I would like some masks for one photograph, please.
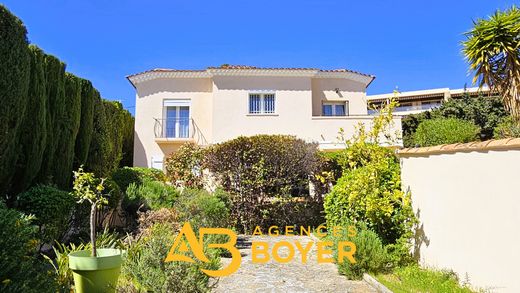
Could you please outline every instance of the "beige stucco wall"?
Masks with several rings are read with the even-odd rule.
[[[290,134],[309,141],[332,144],[337,141],[339,130],[343,128],[345,135],[350,136],[359,122],[370,126],[373,117],[366,114],[365,88],[363,84],[346,79],[329,78],[315,79],[310,77],[260,76],[215,76],[211,78],[164,78],[148,80],[137,84],[135,123],[134,165],[151,167],[151,157],[165,157],[177,149],[182,143],[156,142],[154,132],[155,118],[163,119],[163,101],[173,99],[191,99],[191,117],[197,126],[197,130],[204,138],[197,137],[196,142],[200,144],[218,143],[243,135],[247,136],[259,134]],[[259,115],[252,115],[248,113],[249,96],[250,92],[275,92],[275,114]],[[321,117],[321,103],[326,100],[348,101],[350,116],[340,117]],[[401,129],[400,118],[395,118],[395,129]],[[340,88],[340,94],[336,93],[335,88]]]
[[[411,190],[414,209],[417,211],[426,239],[421,243],[420,256],[424,264],[440,268],[452,269],[463,279],[468,276],[472,285],[484,288],[493,288],[498,292],[520,292],[520,183],[518,169],[520,165],[520,149],[506,148],[468,151],[460,149],[456,152],[433,154],[411,154],[406,152],[401,155],[403,186]]]
[[[349,110],[348,114],[352,116],[359,115],[367,115],[367,103],[365,89],[365,85],[361,83],[345,79],[333,78],[327,79],[312,79],[312,112],[313,116],[320,116],[322,113],[322,106],[323,102],[347,102]],[[340,90],[337,93],[335,89]]]
[[[154,118],[163,119],[163,101],[173,99],[191,99],[191,116],[201,130],[206,140],[211,140],[212,95],[212,83],[211,79],[192,78],[184,78],[182,79],[157,79],[138,84],[137,88],[135,118],[134,161],[135,166],[151,167],[151,157],[156,156],[167,155],[174,151],[180,145],[166,144],[160,144],[156,143],[154,129],[155,122]]]

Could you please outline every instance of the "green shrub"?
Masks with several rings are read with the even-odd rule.
[[[429,111],[406,116],[402,119],[403,143],[405,147],[414,147],[415,145],[413,138],[417,128],[422,121],[441,118],[456,118],[472,122],[480,128],[478,136],[479,140],[487,140],[493,138],[494,128],[508,115],[500,98],[496,97],[485,97],[471,98],[467,96],[461,99],[451,99],[443,103],[439,108]]]
[[[220,196],[215,196],[204,190],[196,189],[185,189],[178,198],[174,205],[174,208],[178,214],[180,224],[181,223],[189,221],[192,225],[193,229],[197,231],[201,227],[227,227],[229,224],[229,211],[225,202],[221,200],[224,196],[220,190]]]
[[[215,177],[219,185],[226,191],[230,193],[233,203],[232,216],[237,222],[237,228],[243,231],[250,231],[253,226],[261,222],[263,217],[262,207],[270,197],[287,196],[309,196],[309,180],[314,181],[316,185],[320,184],[315,175],[320,171],[322,160],[318,153],[317,145],[303,141],[292,136],[282,135],[257,135],[249,137],[241,137],[222,143],[214,145],[207,150],[204,165]],[[315,199],[320,200],[319,195]]]
[[[506,138],[511,138],[520,137],[520,123],[518,122],[513,121],[512,117],[507,117],[499,124],[497,126],[494,131],[494,134],[495,138],[499,139]]]
[[[479,129],[476,125],[471,122],[453,118],[441,118],[439,119],[426,120],[419,125],[414,135],[414,144],[419,147],[432,146],[444,144],[460,143],[464,143],[476,140]]]
[[[16,161],[19,154],[19,143],[20,127],[23,121],[28,99],[28,95],[30,71],[30,53],[28,47],[27,31],[22,22],[7,9],[4,5],[0,5],[0,96],[2,100],[0,105],[0,193],[3,197],[8,190],[16,165]]]
[[[66,232],[70,217],[75,204],[75,200],[73,196],[67,192],[63,191],[51,186],[40,185],[32,188],[18,196],[18,201],[19,209],[27,214],[31,214],[36,217],[35,222],[38,226],[41,234],[40,238],[45,244],[55,240],[59,241],[62,235]]]
[[[123,167],[114,171],[111,175],[111,179],[115,181],[123,192],[126,192],[126,190],[130,184],[134,183],[138,185],[142,184],[143,180],[166,182],[164,173],[160,170],[152,168],[136,167]]]
[[[135,209],[135,212],[141,206],[152,209],[158,209],[163,207],[167,208],[171,208],[176,199],[179,195],[178,191],[173,187],[159,181],[153,181],[148,179],[144,179],[141,184],[131,183],[126,190],[126,196],[123,201],[123,207],[125,210],[129,210]]]
[[[6,208],[4,204],[0,201],[0,291],[5,292],[56,292],[55,284],[49,273],[44,261],[40,260],[36,254],[38,242],[35,238],[37,232],[34,226],[31,225],[31,218],[24,215],[16,210]]]
[[[346,259],[341,263],[337,262],[339,272],[345,275],[350,279],[361,279],[364,273],[370,273],[374,274],[386,271],[388,268],[388,257],[382,242],[376,233],[367,229],[361,229],[354,237],[346,237],[334,238],[334,254],[337,259],[337,241],[347,240],[353,242],[356,246],[356,251],[354,257],[357,263],[351,263]]]
[[[353,223],[363,222],[380,236],[385,243],[395,243],[399,238],[404,237],[409,238],[414,218],[410,195],[401,191],[400,171],[399,164],[394,155],[378,160],[344,173],[332,190],[326,197],[324,203],[325,216],[329,227],[338,226],[344,226],[352,221]]]
[[[146,292],[208,292],[212,289],[208,286],[209,282],[209,277],[199,269],[205,269],[216,270],[220,267],[217,251],[208,249],[205,243],[204,248],[204,252],[211,262],[205,263],[196,260],[195,263],[181,262],[163,262],[174,241],[175,233],[170,226],[166,225],[157,224],[151,227],[147,237],[143,237],[136,241],[132,242],[128,249],[127,256],[123,264],[119,288],[120,291],[140,290]],[[190,253],[191,258],[197,259]]]
[[[194,143],[186,143],[170,155],[166,160],[165,166],[170,182],[175,185],[191,188],[202,188],[204,184],[202,170],[202,162],[204,158],[204,154],[203,149]]]

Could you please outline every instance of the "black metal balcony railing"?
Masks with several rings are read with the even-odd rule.
[[[205,144],[207,143],[205,138],[193,119],[189,118],[168,118],[164,119],[154,118],[155,122],[154,131],[156,138],[173,139],[191,139],[195,140],[198,144]]]

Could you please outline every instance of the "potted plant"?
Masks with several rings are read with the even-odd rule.
[[[69,266],[73,273],[75,287],[75,291],[79,293],[104,292],[114,292],[120,272],[122,260],[120,250],[116,249],[96,248],[96,217],[97,209],[108,203],[105,192],[104,179],[97,179],[93,173],[84,172],[81,166],[78,171],[74,171],[74,179],[73,194],[79,199],[78,202],[81,203],[86,201],[90,203],[91,207],[90,216],[90,241],[91,249],[69,253]]]

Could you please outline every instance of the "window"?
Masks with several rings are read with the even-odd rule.
[[[190,134],[190,106],[191,102],[188,100],[164,100],[164,118],[162,122],[162,133],[161,137],[172,138],[188,138]]]
[[[348,114],[348,103],[344,102],[337,102],[335,103],[324,103],[322,106],[322,115],[325,116],[347,116]]]
[[[264,94],[259,93],[249,94],[249,114],[275,114],[275,94],[272,93]]]

